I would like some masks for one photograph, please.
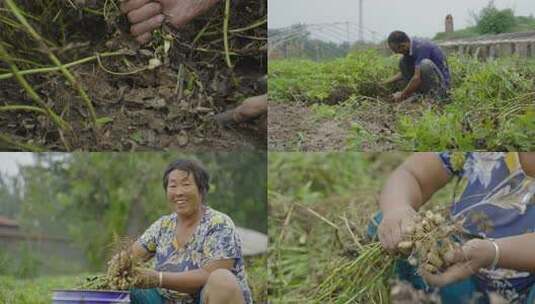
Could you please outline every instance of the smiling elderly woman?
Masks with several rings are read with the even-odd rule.
[[[207,303],[211,304],[228,303],[252,303],[251,292],[247,283],[239,236],[231,219],[226,215],[211,208],[206,205],[206,196],[209,189],[209,175],[199,163],[189,160],[177,160],[168,166],[163,175],[163,185],[173,213],[162,217],[152,224],[134,244],[132,248],[133,257],[145,259],[155,257],[155,270],[149,269],[137,270],[143,281],[143,289],[131,289],[132,303]]]

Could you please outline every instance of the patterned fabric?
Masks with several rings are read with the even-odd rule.
[[[175,235],[176,224],[179,219],[175,213],[161,217],[147,229],[138,241],[143,246],[150,252],[155,254],[156,271],[177,272],[184,272],[198,269],[203,265],[210,262],[225,259],[234,259],[235,263],[231,271],[238,279],[246,304],[252,303],[252,297],[247,282],[242,255],[241,243],[233,222],[228,216],[209,207],[205,207],[200,223],[190,240],[182,247],[178,249]],[[160,293],[167,299],[178,304],[190,304],[195,302],[199,296],[199,292],[193,297],[187,294],[165,289],[159,289]]]
[[[534,232],[535,228],[535,178],[526,175],[522,168],[519,160],[518,153],[488,152],[483,153],[443,152],[439,156],[449,174],[460,177],[458,194],[451,208],[451,215],[454,220],[464,221],[463,225],[467,233],[489,238],[500,238]],[[477,274],[478,282],[484,290],[495,290],[511,302],[523,302],[530,287],[535,284],[535,275],[525,272],[520,272],[507,269],[497,269],[493,271],[482,270]]]

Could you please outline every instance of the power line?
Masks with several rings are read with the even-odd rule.
[[[364,25],[363,24],[363,0],[359,0],[359,41],[362,42],[364,41],[363,34]]]

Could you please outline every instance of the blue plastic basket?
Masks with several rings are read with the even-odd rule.
[[[54,304],[70,304],[77,303],[92,304],[115,303],[130,303],[130,292],[126,291],[108,291],[86,290],[53,290],[53,294],[52,299]]]

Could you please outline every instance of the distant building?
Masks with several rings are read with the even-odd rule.
[[[448,54],[455,53],[472,56],[483,60],[514,55],[525,58],[535,56],[535,30],[528,32],[506,33],[494,35],[485,35],[477,37],[450,39],[437,42]]]
[[[448,14],[445,19],[445,31],[446,33],[450,33],[454,32],[453,18],[451,14]]]
[[[19,226],[17,222],[16,221],[0,215],[0,238],[2,238],[15,235],[17,234],[19,230]]]
[[[32,255],[38,259],[41,266],[40,269],[43,273],[66,273],[70,271],[69,267],[81,267],[77,265],[85,265],[86,262],[82,250],[73,244],[67,237],[57,236],[53,236],[41,233],[24,231],[17,221],[0,215],[0,253],[7,254],[13,259],[12,264],[17,265],[18,261],[22,256],[21,252],[29,250]],[[57,266],[61,264],[63,268]]]

